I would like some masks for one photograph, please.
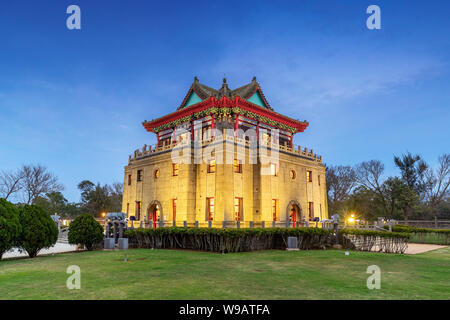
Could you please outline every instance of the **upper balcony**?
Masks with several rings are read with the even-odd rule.
[[[186,142],[181,141],[173,142],[168,140],[158,145],[145,145],[140,149],[136,149],[133,155],[129,155],[128,165],[133,164],[133,162],[153,156],[172,149],[178,146],[186,146]],[[279,152],[291,154],[319,163],[322,163],[322,156],[314,153],[313,149],[303,148],[299,145],[291,148],[287,142],[283,144],[272,145],[272,147],[278,148]],[[237,137],[224,135],[223,140],[225,142],[230,142],[241,146],[250,147],[251,143],[249,140],[243,139]],[[198,141],[202,147],[214,142],[218,142],[217,138],[212,137],[208,139]],[[270,151],[271,147],[270,141],[265,141],[268,142],[267,147]],[[192,142],[190,146],[194,146]]]

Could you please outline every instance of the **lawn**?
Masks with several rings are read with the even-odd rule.
[[[27,259],[0,261],[0,299],[302,299],[450,299],[450,247],[418,255],[383,254],[351,251],[347,257],[342,250],[322,250],[289,252],[276,250],[225,254],[186,251],[138,249],[128,250],[128,262],[123,262],[124,252],[102,251],[71,253]],[[370,290],[366,288],[367,270],[368,265],[378,265],[382,270],[381,290]],[[66,268],[70,265],[78,265],[81,269],[81,290],[68,290],[66,286]]]

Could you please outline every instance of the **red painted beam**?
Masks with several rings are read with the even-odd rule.
[[[143,125],[148,132],[153,132],[153,129],[171,121],[188,116],[192,114],[212,107],[229,108],[238,107],[248,111],[271,119],[297,129],[298,132],[303,132],[308,127],[308,123],[298,121],[272,111],[261,107],[247,101],[239,97],[235,97],[232,101],[228,97],[224,97],[219,100],[212,96],[201,102],[174,112],[160,118],[148,122],[144,122]]]

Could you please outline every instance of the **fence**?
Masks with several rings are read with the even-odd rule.
[[[399,219],[398,224],[411,226],[412,227],[422,228],[443,229],[450,229],[450,220],[440,220],[436,219],[434,220],[400,220]]]
[[[292,221],[196,221],[192,222],[184,221],[159,221],[153,222],[151,219],[146,221],[128,221],[128,227],[149,229],[163,227],[183,227],[206,228],[234,228],[238,229],[243,228],[287,228],[310,227],[330,229],[332,227],[327,227],[327,223],[306,221],[293,223]]]

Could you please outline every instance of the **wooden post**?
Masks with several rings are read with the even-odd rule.
[[[214,136],[215,132],[215,127],[216,129],[215,123],[215,119],[214,114],[211,114],[212,119],[211,130],[212,128],[211,138],[213,139],[215,135]]]
[[[257,121],[256,131],[257,141],[259,141],[259,121]]]

